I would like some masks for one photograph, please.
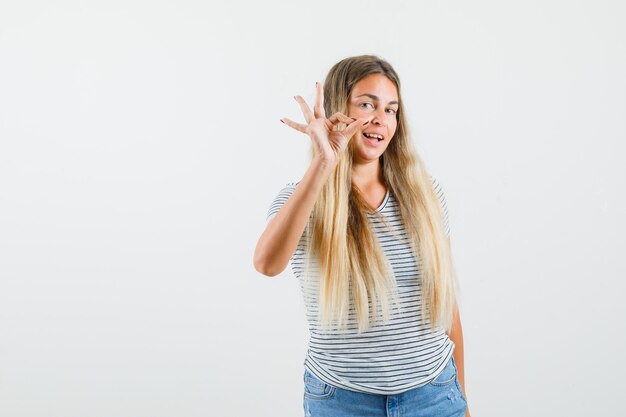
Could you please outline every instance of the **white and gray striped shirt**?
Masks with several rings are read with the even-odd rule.
[[[381,213],[390,225],[391,231],[370,212],[368,216],[376,236],[393,269],[398,289],[398,304],[392,309],[389,321],[383,324],[377,323],[368,330],[358,335],[353,305],[349,307],[348,330],[323,332],[317,322],[319,281],[317,263],[313,264],[311,279],[305,279],[303,270],[306,245],[310,243],[311,218],[290,261],[294,275],[299,279],[305,304],[306,315],[309,323],[310,337],[304,366],[321,380],[331,385],[348,390],[377,394],[392,395],[427,384],[436,378],[448,362],[454,349],[454,344],[442,328],[429,329],[427,310],[422,311],[422,301],[419,264],[410,247],[395,198],[389,189],[383,201],[376,211]],[[278,194],[271,204],[267,214],[267,222],[271,220],[291,195],[299,182],[287,184]],[[444,213],[444,225],[448,236],[450,232],[446,203],[443,191],[437,180],[430,176]]]

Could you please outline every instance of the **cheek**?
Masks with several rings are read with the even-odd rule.
[[[356,108],[353,108],[349,109],[349,114],[346,116],[358,118],[361,117],[366,117],[366,112],[363,111],[363,110]]]
[[[397,129],[397,122],[398,121],[394,120],[390,122],[389,126],[389,130],[392,135],[392,136],[396,134],[395,133]]]

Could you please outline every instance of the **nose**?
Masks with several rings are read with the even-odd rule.
[[[386,116],[385,109],[381,107],[380,107],[376,110],[373,120],[372,118],[372,123],[378,125],[385,126],[386,120]]]

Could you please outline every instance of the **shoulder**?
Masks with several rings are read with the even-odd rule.
[[[296,188],[300,181],[293,182],[289,182],[280,189],[273,199],[271,203],[266,216],[266,220],[271,220],[289,198],[293,192]]]
[[[429,174],[430,179],[435,193],[439,198],[444,205],[445,203],[445,197],[443,188],[439,180],[434,176]]]
[[[429,178],[435,190],[441,189],[441,185],[437,178],[437,177],[433,176],[435,175],[429,174]]]
[[[282,197],[291,195],[291,194],[296,188],[299,183],[299,181],[295,181],[297,182],[289,182],[284,185],[280,190],[276,196],[275,199]]]
[[[444,227],[448,236],[450,235],[450,231],[449,218],[447,203],[443,188],[437,178],[432,175],[429,175],[431,181],[433,186],[433,189],[438,198],[441,207],[443,212]]]

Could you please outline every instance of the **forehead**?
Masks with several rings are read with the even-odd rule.
[[[397,90],[393,82],[385,76],[381,74],[371,74],[358,81],[354,86],[351,93],[352,99],[364,94],[369,94],[377,96],[382,102],[397,101],[398,97]]]

